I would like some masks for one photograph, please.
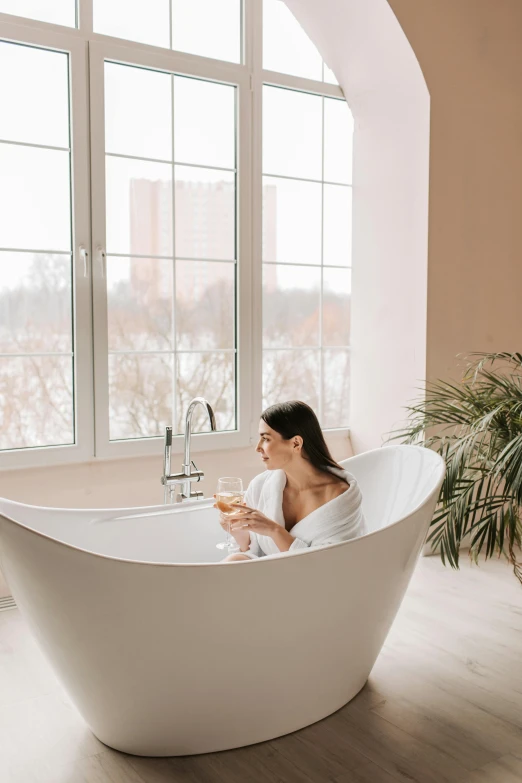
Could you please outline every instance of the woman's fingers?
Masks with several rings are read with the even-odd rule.
[[[233,518],[236,519],[241,519],[247,516],[252,515],[258,514],[258,510],[250,508],[246,506],[240,506],[240,510],[234,511]],[[234,507],[235,509],[238,507]]]
[[[239,517],[239,514],[248,513],[256,513],[257,509],[255,509],[251,508],[244,504],[234,504],[234,508],[240,507],[242,509],[241,510],[238,515]]]
[[[240,518],[235,516],[231,524],[231,529],[239,529],[247,527],[252,527],[256,520],[253,515],[246,515]]]

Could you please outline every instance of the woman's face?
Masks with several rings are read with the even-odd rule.
[[[284,469],[297,457],[300,457],[301,447],[301,438],[297,437],[286,440],[277,432],[271,428],[261,419],[259,425],[259,440],[256,449],[265,465],[269,470]]]

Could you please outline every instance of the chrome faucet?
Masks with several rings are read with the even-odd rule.
[[[180,502],[186,499],[203,497],[203,491],[191,491],[191,482],[198,482],[204,477],[204,473],[198,470],[190,457],[190,443],[192,431],[192,418],[194,410],[198,405],[202,405],[207,412],[212,432],[217,430],[214,412],[207,400],[202,397],[196,397],[190,402],[185,419],[184,454],[183,472],[171,474],[172,427],[166,427],[165,434],[165,441],[163,471],[161,482],[164,486],[164,504],[172,503],[172,497],[174,492],[176,502]]]

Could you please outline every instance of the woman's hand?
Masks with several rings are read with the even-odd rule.
[[[241,529],[234,531],[231,527],[231,522],[234,517],[231,517],[231,515],[220,512],[220,524],[223,529],[231,534],[239,546],[241,551],[244,552],[248,550],[250,545],[250,534],[247,529]],[[218,509],[217,505],[213,506]]]
[[[284,552],[288,551],[294,542],[294,539],[288,531],[281,525],[267,517],[259,511],[243,505],[241,510],[238,514],[234,514],[231,520],[231,532],[234,536],[243,530],[255,532],[255,533],[272,538],[279,551]]]
[[[277,522],[271,520],[258,510],[243,505],[240,512],[230,517],[231,528],[230,529],[233,535],[242,531],[251,531],[264,536],[273,537],[275,533],[282,528]]]

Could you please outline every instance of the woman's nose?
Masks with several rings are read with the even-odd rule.
[[[256,450],[258,452],[262,452],[262,443],[260,440],[257,445]]]

